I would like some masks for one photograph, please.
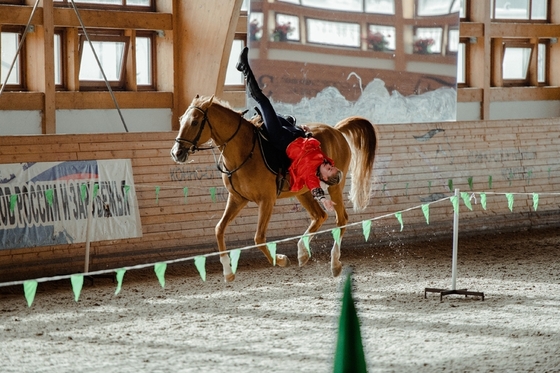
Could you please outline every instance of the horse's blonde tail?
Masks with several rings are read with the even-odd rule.
[[[360,117],[350,117],[338,123],[335,128],[342,132],[351,147],[352,155],[350,165],[351,185],[349,197],[352,202],[354,211],[364,210],[368,205],[373,186],[371,179],[375,157],[377,149],[377,129],[371,122],[364,118]]]

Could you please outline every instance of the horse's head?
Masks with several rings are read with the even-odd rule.
[[[208,119],[208,111],[212,103],[214,96],[207,98],[202,98],[197,95],[185,112],[180,118],[180,127],[178,135],[172,148],[170,154],[174,161],[178,163],[183,163],[187,161],[189,155],[200,149],[200,145],[206,143],[211,139],[212,131],[211,125]]]

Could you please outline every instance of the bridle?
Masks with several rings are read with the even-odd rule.
[[[209,147],[201,148],[198,146],[198,142],[204,129],[206,122],[210,128],[211,133],[214,131],[207,115],[208,110],[204,110],[197,106],[189,106],[187,112],[192,109],[198,110],[203,113],[203,119],[200,125],[198,132],[195,137],[192,141],[190,140],[179,137],[176,138],[175,141],[177,143],[184,146],[185,143],[190,145],[187,150],[188,152],[193,153],[196,151],[213,149],[213,147]]]
[[[214,132],[213,128],[208,117],[208,109],[204,110],[197,106],[189,106],[187,112],[192,109],[200,111],[203,115],[203,119],[200,125],[198,132],[192,141],[179,137],[178,136],[175,140],[179,145],[190,144],[188,148],[188,152],[193,153],[200,150],[212,150],[217,147],[212,146],[206,147],[199,147],[198,143],[205,125],[208,124],[212,136]],[[226,146],[238,133],[242,124],[243,116],[247,111],[240,114],[238,125],[234,133],[222,144],[216,144],[221,151],[220,157],[216,162],[217,170],[231,178],[231,175],[241,168],[252,156],[254,152],[257,137],[256,130],[254,131],[252,148],[250,153],[240,165],[233,170],[229,171],[223,163],[223,154]]]

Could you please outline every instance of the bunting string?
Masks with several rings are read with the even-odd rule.
[[[267,247],[274,259],[276,252],[276,244],[301,239],[310,255],[309,243],[312,237],[330,232],[335,241],[340,245],[341,241],[340,233],[342,228],[354,227],[358,225],[362,227],[365,240],[368,241],[372,222],[390,217],[397,218],[402,232],[404,226],[401,214],[420,208],[429,225],[429,209],[430,205],[448,200],[452,203],[454,210],[458,212],[460,198],[468,209],[473,210],[471,200],[477,201],[475,194],[479,195],[482,207],[486,210],[487,195],[502,195],[506,198],[509,210],[513,211],[514,195],[521,195],[530,196],[532,201],[532,208],[537,211],[540,196],[558,196],[560,193],[521,193],[479,192],[462,192],[459,198],[455,196],[445,197],[434,201],[411,207],[406,209],[338,227],[286,238],[267,243]],[[168,264],[193,261],[203,281],[206,281],[206,272],[205,268],[206,258],[223,254],[219,252],[213,252],[161,262],[142,264],[115,269],[109,269],[77,274],[63,275],[0,283],[0,287],[23,285],[28,308],[33,302],[38,283],[70,279],[75,301],[78,302],[83,283],[83,276],[93,276],[116,273],[117,285],[115,296],[121,292],[124,275],[126,271],[153,267],[163,289],[165,285],[164,274]],[[261,245],[250,245],[241,248],[237,248],[225,251],[230,255],[233,273],[236,271],[241,251],[255,249]],[[180,187],[184,192],[185,200],[188,193],[188,188]],[[155,188],[157,195],[161,189]],[[215,192],[215,188],[210,188],[210,192]],[[216,194],[212,193],[213,200]]]

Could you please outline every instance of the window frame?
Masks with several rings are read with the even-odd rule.
[[[464,45],[464,61],[463,65],[464,77],[464,82],[460,83],[457,80],[457,88],[465,88],[470,87],[470,81],[469,77],[470,67],[470,54],[471,42],[470,38],[460,37],[459,39],[459,43],[457,55],[457,65],[459,62],[459,50],[461,45]]]
[[[550,23],[551,18],[551,14],[550,10],[551,6],[551,0],[545,0],[546,6],[546,15],[545,19],[532,19],[532,11],[533,9],[532,4],[534,0],[528,0],[529,2],[528,9],[529,13],[529,17],[527,19],[519,18],[496,18],[496,0],[491,0],[491,12],[490,17],[492,22],[496,22],[511,23],[513,22],[518,23]]]
[[[501,59],[500,63],[501,67],[501,78],[503,87],[530,87],[535,85],[531,83],[531,79],[533,74],[537,74],[537,71],[532,71],[531,65],[531,61],[534,57],[534,54],[537,53],[535,49],[537,47],[531,40],[527,39],[503,39],[502,44]],[[531,50],[527,67],[526,75],[524,79],[508,79],[504,78],[503,63],[504,63],[505,53],[507,48],[522,48]]]
[[[151,91],[156,90],[157,84],[157,55],[156,40],[157,34],[153,31],[136,31],[136,34],[135,38],[141,37],[150,39],[150,65],[151,75],[152,79],[150,84],[139,84],[135,82],[138,91]],[[133,63],[137,65],[139,55],[135,54]],[[134,43],[136,47],[136,39]]]
[[[19,74],[18,78],[19,82],[18,84],[10,84],[8,82],[4,88],[4,91],[26,91],[26,44],[28,44],[24,41],[19,52],[17,66],[18,66]],[[18,39],[17,44],[19,46],[25,30],[25,26],[18,26],[4,25],[0,27],[0,33],[13,33],[18,35]],[[4,83],[5,77],[0,77],[0,86]],[[14,70],[12,70],[11,74],[14,74]],[[17,47],[16,52],[17,54]]]
[[[124,42],[123,54],[122,57],[120,75],[118,81],[112,80],[107,80],[112,90],[126,90],[126,77],[128,53],[130,45],[130,37],[123,35],[121,31],[114,33],[108,33],[105,31],[98,32],[94,30],[89,30],[88,35],[91,41],[108,42]],[[79,47],[78,70],[78,75],[80,91],[98,91],[107,90],[107,86],[105,80],[85,80],[79,79],[79,72],[81,71],[84,46],[88,41],[84,34],[80,32],[79,37]]]

